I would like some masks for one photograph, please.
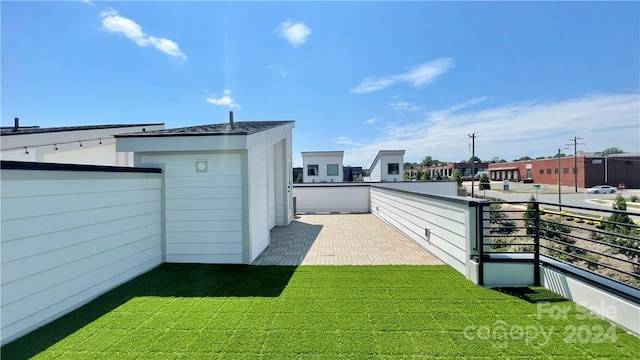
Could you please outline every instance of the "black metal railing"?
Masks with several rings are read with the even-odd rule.
[[[541,263],[558,263],[567,265],[571,268],[595,274],[601,277],[640,290],[640,222],[637,214],[619,210],[603,210],[585,207],[562,205],[562,212],[556,203],[494,201],[479,204],[478,218],[480,235],[476,247],[482,262],[489,262],[499,257],[493,254],[529,254],[510,257],[520,261],[530,261],[534,263],[535,284],[539,286],[539,267]]]

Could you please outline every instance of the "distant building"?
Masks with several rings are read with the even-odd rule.
[[[388,182],[403,181],[404,167],[403,157],[405,153],[405,150],[380,150],[370,168],[370,182]]]
[[[569,156],[560,158],[560,166],[558,166],[558,158],[552,158],[489,164],[489,178],[496,181],[503,180],[520,181],[544,184],[558,184],[559,176],[562,186],[575,186],[577,177],[577,187],[586,188],[602,184],[608,184],[614,186],[622,184],[629,188],[640,188],[640,154],[625,153],[603,156],[597,153],[579,153],[577,157]]]
[[[418,169],[423,172],[428,171],[431,179],[435,178],[439,174],[444,178],[448,178],[452,177],[455,170],[459,170],[461,173],[463,178],[471,179],[472,173],[472,163],[462,162],[457,163],[451,162],[434,166],[424,167],[417,167],[413,168],[414,176]],[[487,171],[489,163],[483,162],[475,163],[474,167],[473,172],[476,176],[480,173]],[[409,169],[410,173],[413,170]]]
[[[342,182],[344,178],[344,172],[343,161],[344,151],[315,151],[311,152],[302,152],[303,162],[303,183],[311,183]]]
[[[4,160],[38,162],[62,163],[116,166],[126,166],[130,167],[134,165],[132,152],[116,153],[114,135],[135,132],[153,131],[164,129],[164,124],[160,123],[128,124],[115,124],[41,128],[37,126],[20,126],[18,117],[13,127],[4,127],[0,128],[1,144],[0,158]]]

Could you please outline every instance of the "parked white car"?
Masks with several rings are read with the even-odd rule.
[[[614,193],[616,192],[616,188],[608,185],[598,185],[600,186],[595,186],[584,191],[588,194],[610,193]]]

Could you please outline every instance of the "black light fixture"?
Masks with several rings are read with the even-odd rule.
[[[83,145],[80,139],[79,143],[80,147],[83,147]]]
[[[25,153],[28,154],[29,154],[27,147],[23,147],[25,148]]]
[[[102,141],[100,137],[99,140],[99,144],[102,144]]]
[[[58,144],[54,144],[55,150],[59,150],[59,149],[57,145]]]

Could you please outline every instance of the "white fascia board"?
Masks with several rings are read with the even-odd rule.
[[[272,145],[277,143],[282,140],[287,138],[287,134],[291,133],[295,123],[287,123],[280,126],[249,135],[247,138],[247,148],[251,148],[257,146],[267,143],[267,145]]]
[[[160,152],[201,151],[230,150],[243,150],[247,149],[247,135],[203,135],[201,136],[163,136],[155,137],[151,136],[129,137],[122,137],[116,138],[116,152]]]

